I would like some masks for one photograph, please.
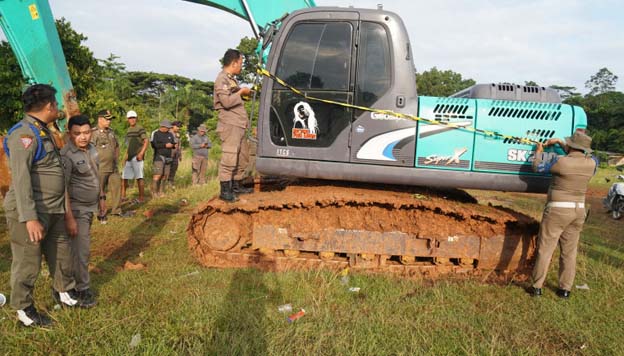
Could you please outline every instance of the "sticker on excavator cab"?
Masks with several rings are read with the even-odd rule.
[[[461,165],[460,157],[467,152],[467,148],[463,147],[464,148],[455,148],[453,155],[430,155],[426,157],[423,164],[428,165],[438,165],[442,164],[447,165],[451,165],[455,164],[457,165]]]
[[[36,4],[31,4],[30,6],[29,4],[29,9],[31,16],[32,20],[36,20],[39,19],[39,13]]]
[[[314,112],[308,103],[301,101],[295,105],[293,111],[294,112],[292,134],[292,139],[299,139],[316,140],[317,138],[318,123]],[[297,128],[297,124],[301,126],[301,128]]]
[[[387,114],[381,113],[372,112],[371,111],[370,116],[372,120],[377,120],[394,121],[405,120],[405,119],[395,116]]]
[[[517,149],[509,149],[507,153],[507,160],[515,162],[527,162],[531,163],[534,159],[535,151],[531,150]],[[542,152],[542,161],[548,162],[558,155],[554,152]]]

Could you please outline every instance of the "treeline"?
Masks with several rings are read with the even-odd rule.
[[[163,118],[182,121],[188,130],[206,122],[213,140],[217,120],[212,98],[213,82],[192,79],[177,75],[134,71],[127,71],[125,66],[114,53],[105,59],[96,59],[90,49],[82,43],[88,38],[72,29],[68,21],[62,18],[56,23],[74,87],[77,93],[81,111],[91,117],[102,108],[109,108],[120,120],[114,120],[113,127],[120,135],[126,131],[125,111],[136,110],[142,123],[147,129],[155,129]],[[594,137],[594,146],[597,150],[619,152],[624,152],[624,93],[614,90],[618,77],[604,67],[586,81],[587,95],[581,95],[575,87],[560,85],[550,86],[559,92],[565,103],[583,107],[588,116],[590,134]],[[8,44],[3,41],[0,45],[0,133],[4,132],[20,119],[23,114],[19,98],[24,85],[19,66]],[[448,96],[475,84],[475,80],[463,78],[461,74],[448,70],[440,70],[435,67],[416,75],[419,95]],[[252,81],[256,60],[253,53],[257,45],[256,39],[243,38],[237,47],[245,56],[245,67],[240,77],[245,81]],[[534,81],[526,81],[526,85],[540,85]]]
[[[112,122],[113,129],[122,136],[126,130],[125,113],[129,110],[134,110],[138,113],[141,124],[149,130],[156,129],[162,119],[178,120],[184,123],[185,128],[195,128],[203,122],[214,129],[216,125],[216,116],[213,110],[213,82],[187,78],[183,76],[148,72],[128,71],[117,55],[111,54],[107,59],[96,59],[90,49],[83,44],[87,37],[75,31],[67,20],[59,19],[56,23],[72,82],[76,91],[81,112],[91,117],[95,125],[95,114],[106,107],[118,118]],[[23,113],[20,99],[22,90],[25,86],[17,60],[7,42],[0,42],[0,133],[5,132],[15,123],[21,120]]]

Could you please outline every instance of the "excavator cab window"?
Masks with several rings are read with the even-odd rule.
[[[276,74],[290,85],[307,93],[308,95],[342,102],[353,102],[352,71],[354,24],[346,21],[330,21],[326,22],[304,22],[296,24],[292,27],[280,51]],[[270,120],[270,130],[272,142],[281,146],[324,147],[332,146],[339,134],[349,127],[352,117],[352,110],[329,104],[308,101],[280,85],[276,83],[272,91],[272,102]]]
[[[289,84],[299,89],[317,89],[346,91],[349,83],[352,31],[351,24],[342,22],[332,23],[303,23],[294,27],[283,50],[277,70],[278,77],[282,78]]]
[[[356,105],[370,107],[390,88],[392,79],[390,51],[390,47],[387,33],[385,27],[380,24],[371,22],[362,22],[360,29],[360,34],[357,75],[356,94]]]

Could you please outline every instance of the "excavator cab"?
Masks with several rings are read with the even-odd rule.
[[[286,19],[272,45],[272,52],[267,66],[269,70],[290,85],[309,96],[366,107],[374,107],[415,113],[418,105],[409,43],[403,23],[397,15],[384,11],[334,8],[314,8],[296,12]],[[390,130],[399,130],[407,128],[415,132],[416,123],[408,120],[393,120],[383,116],[334,104],[307,100],[278,83],[268,80],[263,84],[262,111],[260,115],[269,119],[263,120],[259,129],[263,156],[324,161],[354,162],[363,161],[352,148],[360,146],[367,137]],[[410,141],[402,145],[401,160],[385,160],[382,164],[405,166],[413,166],[414,140],[413,134]]]
[[[545,142],[548,138],[569,136],[577,129],[586,127],[586,116],[581,108],[563,104],[553,89],[507,84],[481,84],[463,91],[452,97],[436,97],[418,96],[410,43],[405,27],[399,16],[389,11],[347,8],[311,8],[297,11],[286,17],[273,41],[267,69],[291,87],[287,87],[270,78],[264,80],[259,114],[257,170],[263,174],[375,183],[530,192],[546,192],[550,177],[533,173],[531,167],[535,141]],[[549,149],[542,158],[551,159],[556,153]],[[413,120],[399,115],[411,113]]]

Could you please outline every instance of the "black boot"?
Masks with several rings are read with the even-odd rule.
[[[238,199],[232,190],[232,182],[230,181],[221,181],[220,184],[220,188],[221,190],[219,198],[227,202],[234,202],[238,200]]]
[[[242,185],[240,180],[232,180],[232,189],[233,193],[238,195],[243,194],[248,194],[253,192],[253,188],[247,188]]]

